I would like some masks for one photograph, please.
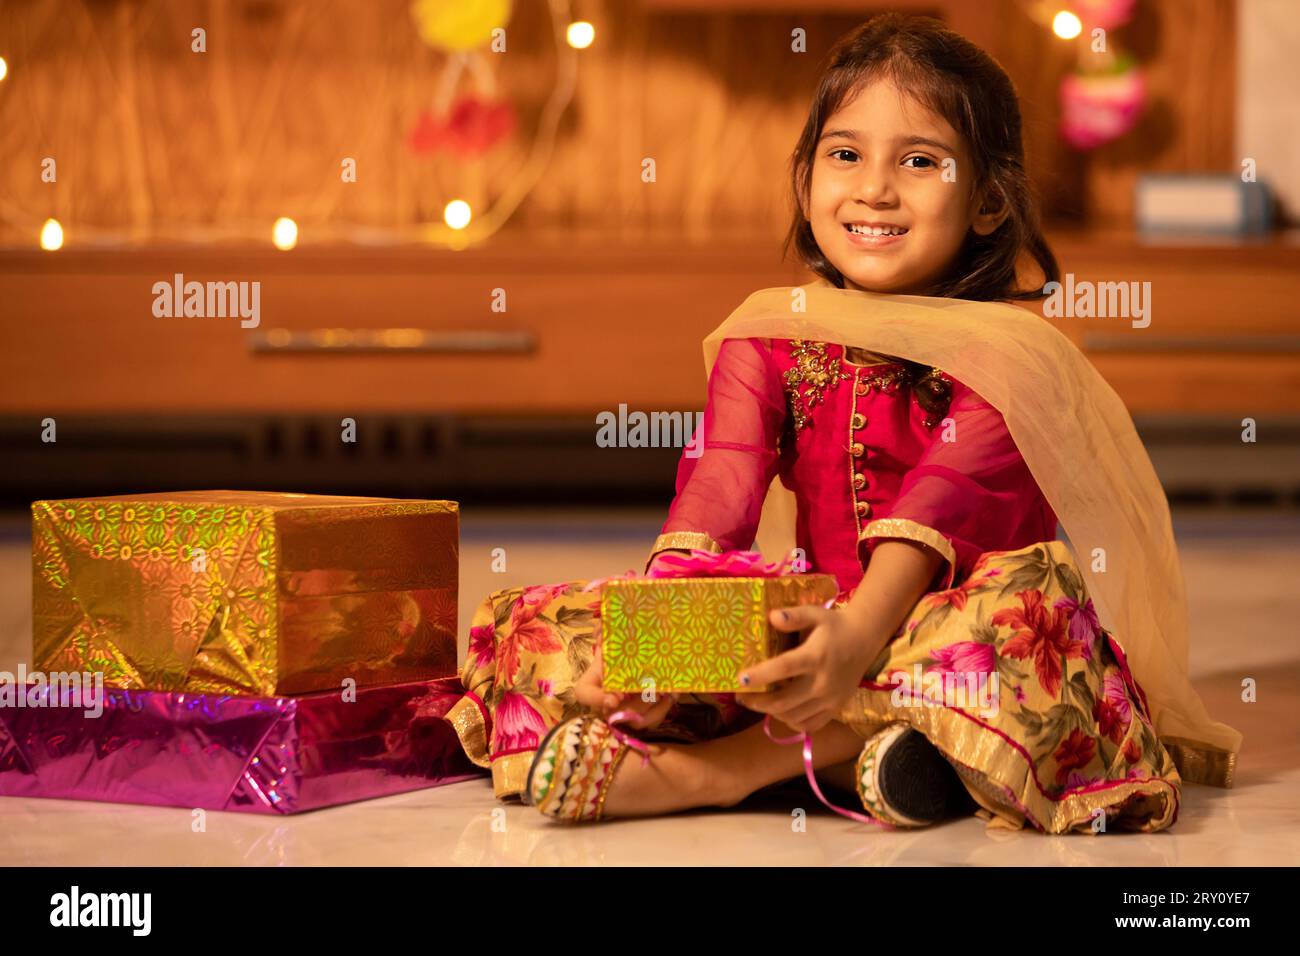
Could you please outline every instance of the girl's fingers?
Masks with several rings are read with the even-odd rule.
[[[810,681],[806,679],[795,679],[772,691],[757,693],[738,693],[734,694],[736,701],[750,709],[780,717],[781,713],[786,713],[807,703],[809,693]]]
[[[605,707],[607,703],[618,703],[618,695],[607,691],[602,687],[603,674],[600,660],[598,655],[573,685],[575,699],[585,707],[595,710],[600,710]]]
[[[815,626],[822,621],[831,611],[818,605],[810,604],[771,610],[769,617],[772,625],[781,631],[788,632],[801,631]]]
[[[802,647],[797,647],[749,667],[738,675],[739,685],[750,687],[775,684],[776,682],[796,677],[808,672],[810,663],[807,655]]]

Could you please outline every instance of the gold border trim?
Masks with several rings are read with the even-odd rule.
[[[1204,747],[1184,738],[1167,737],[1159,739],[1173,759],[1181,777],[1185,782],[1215,786],[1227,789],[1232,788],[1238,753]]]
[[[871,521],[864,526],[859,536],[859,542],[872,538],[897,538],[914,541],[931,547],[945,559],[948,565],[948,570],[945,582],[940,590],[948,590],[952,585],[956,567],[956,554],[950,540],[934,529],[909,519],[897,518],[885,518]]]
[[[646,570],[660,552],[667,550],[702,550],[717,554],[722,554],[725,549],[705,532],[677,531],[661,534],[656,538],[651,551],[645,562]]]
[[[621,745],[614,756],[602,782],[602,788],[597,801],[597,805],[594,814],[594,820],[599,821],[604,819],[604,806],[607,795],[617,773],[631,748],[626,745]]]
[[[469,695],[461,698],[447,713],[445,718],[453,727],[467,756],[476,765],[487,769],[491,764],[488,748],[487,729],[479,705]]]
[[[492,779],[495,797],[499,799],[522,795],[527,783],[527,776],[536,752],[536,750],[511,754],[497,758],[491,762]]]
[[[722,553],[723,549],[721,545],[704,532],[677,531],[659,535],[654,542],[653,548],[656,552],[660,550],[677,548],[710,551],[714,553]]]

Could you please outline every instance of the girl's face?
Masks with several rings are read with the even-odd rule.
[[[891,81],[881,80],[869,84],[825,121],[813,162],[809,202],[804,212],[820,250],[845,278],[847,288],[864,291],[923,295],[947,270],[972,228],[984,236],[997,228],[1007,213],[981,211],[981,197],[973,193],[973,170],[967,146],[946,120],[903,93]]]

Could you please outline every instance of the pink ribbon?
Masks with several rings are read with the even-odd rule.
[[[635,579],[658,579],[704,577],[775,577],[795,573],[793,559],[788,558],[780,562],[766,562],[759,551],[730,551],[718,553],[694,549],[687,555],[666,551],[657,557],[657,565],[642,575],[632,569],[621,575],[612,575],[593,580],[581,589],[585,592],[595,590],[611,580]]]
[[[650,569],[646,576],[651,578],[716,577],[774,577],[793,573],[793,561],[789,558],[779,562],[766,563],[760,551],[728,551],[719,554],[701,550],[691,550],[688,555],[671,552],[662,553],[656,559],[659,565]]]
[[[806,777],[811,788],[822,804],[834,812],[852,820],[876,825],[886,829],[896,829],[892,825],[866,814],[840,808],[829,801],[822,792],[815,777],[815,772],[812,756],[812,744],[811,735],[805,732],[795,736],[785,737],[774,737],[770,728],[771,715],[767,714],[764,719],[763,725],[765,734],[775,743],[785,745],[802,743],[802,753]]]
[[[781,745],[802,744],[802,752],[806,777],[812,790],[823,805],[840,815],[856,821],[877,825],[887,829],[896,829],[892,825],[865,814],[843,809],[832,804],[823,794],[815,778],[815,770],[812,758],[812,736],[805,732],[795,736],[778,738],[773,735],[770,728],[771,715],[767,714],[764,719],[763,725],[765,735],[774,742]],[[822,607],[829,608],[833,606],[835,598],[823,603]]]
[[[626,722],[637,728],[644,725],[645,717],[637,711],[626,709],[613,712],[606,721],[615,738],[622,744],[629,747],[641,755],[643,767],[649,764],[651,758],[648,746],[643,741],[626,733],[618,728],[617,723]]]

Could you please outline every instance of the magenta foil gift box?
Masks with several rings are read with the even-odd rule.
[[[50,687],[15,687],[29,693],[20,708],[11,700],[0,708],[0,795],[75,799],[261,813],[287,814],[445,784],[487,774],[469,762],[445,713],[464,695],[458,678],[441,679],[357,689],[351,702],[339,690],[292,697],[253,697],[104,688],[100,716],[86,701]]]

